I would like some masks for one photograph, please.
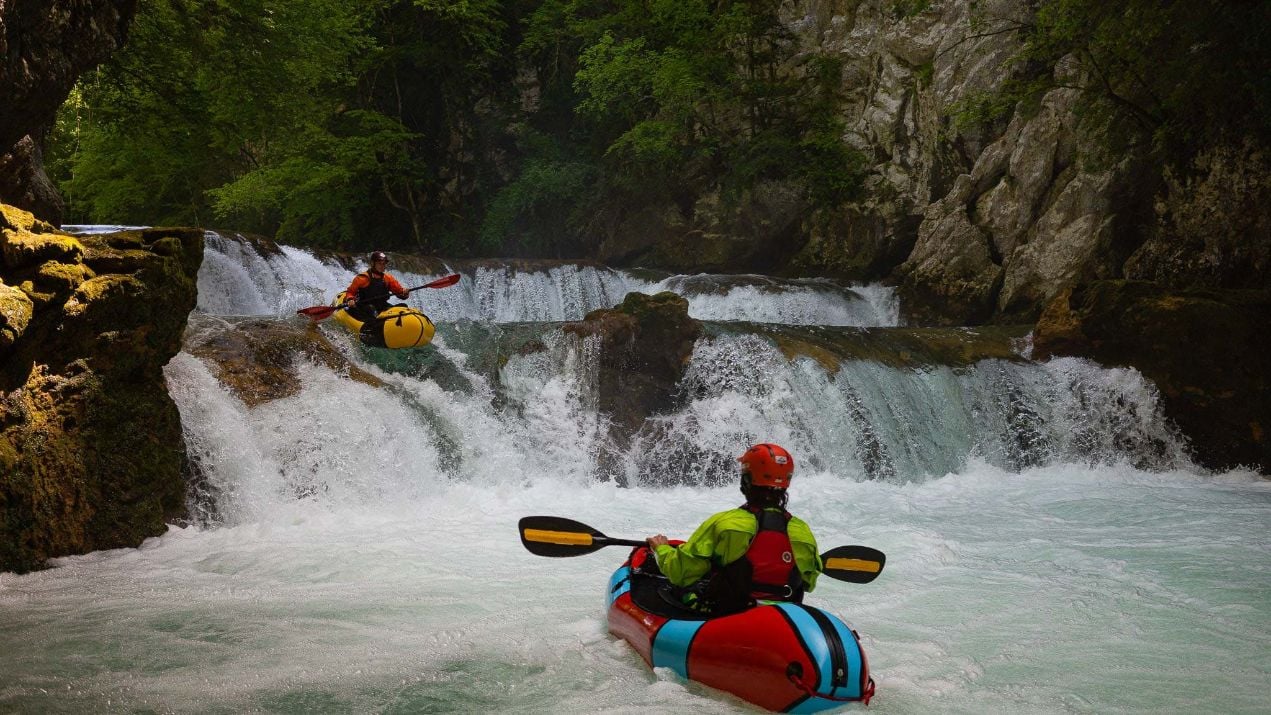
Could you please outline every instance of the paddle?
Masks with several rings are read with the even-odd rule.
[[[315,321],[324,320],[340,310],[347,309],[348,305],[342,304],[337,306],[332,305],[316,306],[298,309],[297,313],[308,317]],[[452,274],[426,284],[406,289],[408,293],[417,290],[427,288],[444,288],[455,284],[461,279],[461,274]]]
[[[518,525],[522,542],[527,550],[537,555],[552,557],[567,557],[584,555],[608,546],[643,547],[646,542],[642,540],[619,539],[608,537],[589,526],[566,518],[547,516],[529,516],[521,519]],[[885,555],[880,551],[867,546],[850,545],[837,547],[822,554],[823,574],[831,578],[852,583],[868,583],[878,577],[885,563]]]
[[[546,516],[527,516],[518,521],[522,542],[526,549],[537,555],[552,557],[567,557],[583,555],[607,546],[644,546],[646,542],[641,540],[612,539],[584,524],[565,518]]]
[[[880,551],[871,547],[856,545],[849,545],[834,548],[822,554],[823,574],[837,580],[855,583],[868,583],[874,580],[881,572],[885,563],[885,555]]]

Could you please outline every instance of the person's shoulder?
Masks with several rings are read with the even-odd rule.
[[[805,540],[810,540],[815,541],[811,528],[808,524],[797,516],[791,515],[790,519],[787,526],[787,533],[792,536],[800,536],[805,537]]]
[[[756,521],[755,516],[748,511],[742,508],[735,508],[719,512],[711,517],[708,521],[716,525],[717,528],[725,529],[732,528],[752,529]]]

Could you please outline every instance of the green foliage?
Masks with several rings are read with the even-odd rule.
[[[931,0],[892,0],[890,7],[892,15],[898,20],[916,16],[928,10],[931,5]]]
[[[839,110],[840,62],[810,51],[798,65],[794,59],[801,49],[776,15],[776,2],[709,3],[702,0],[654,0],[646,2],[618,2],[612,12],[591,22],[597,38],[580,51],[574,86],[579,114],[604,144],[605,186],[626,202],[699,195],[717,186],[730,201],[746,194],[758,180],[778,180],[799,182],[815,206],[831,206],[856,193],[863,165],[839,138],[826,131]],[[587,28],[589,23],[574,14],[571,26]]]
[[[221,225],[273,235],[289,243],[353,249],[395,245],[462,253],[586,255],[601,213],[673,201],[687,212],[704,193],[721,192],[727,201],[745,197],[757,182],[775,180],[801,186],[812,210],[832,206],[858,196],[864,162],[841,141],[838,59],[801,46],[779,19],[776,0],[462,0],[141,0],[128,45],[97,72],[85,77],[60,115],[47,152],[51,173],[68,197],[73,221]]]
[[[561,237],[579,233],[585,215],[581,208],[586,205],[586,195],[595,178],[594,167],[582,162],[554,161],[535,158],[526,162],[520,175],[495,196],[485,217],[479,236],[481,247],[495,253],[563,256],[578,255],[579,248]]]

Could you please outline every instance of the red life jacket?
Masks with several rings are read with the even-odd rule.
[[[788,534],[788,525],[791,515],[784,511],[761,510],[757,508],[743,507],[755,515],[757,522],[757,532],[748,549],[742,558],[751,564],[751,597],[761,599],[801,602],[803,593],[803,580],[793,553],[793,547]]]

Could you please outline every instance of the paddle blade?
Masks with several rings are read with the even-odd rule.
[[[569,557],[587,554],[609,545],[603,534],[582,523],[560,517],[542,516],[526,516],[519,521],[519,529],[523,545],[530,552],[540,556],[557,557]]]
[[[450,286],[456,284],[460,279],[462,275],[455,273],[433,281],[420,287],[423,288],[441,288]]]
[[[331,306],[316,306],[299,309],[296,313],[304,315],[315,321],[319,321],[328,318],[343,306]]]
[[[838,580],[856,583],[869,583],[879,576],[885,564],[885,555],[880,551],[869,547],[852,545],[837,547],[822,554],[823,574]]]

